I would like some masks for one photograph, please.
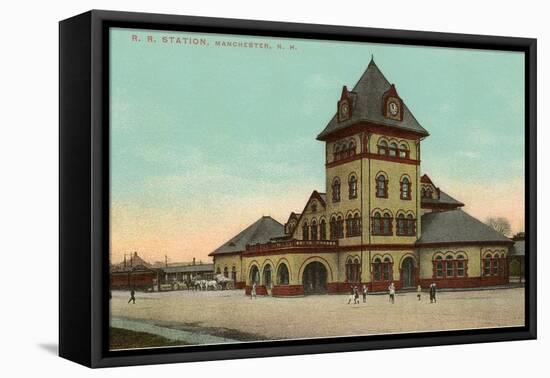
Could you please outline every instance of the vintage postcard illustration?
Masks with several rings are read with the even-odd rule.
[[[112,28],[110,32],[110,154],[111,196],[110,219],[110,346],[112,350],[368,335],[524,326],[525,322],[524,276],[525,236],[524,54],[511,52],[225,35]]]

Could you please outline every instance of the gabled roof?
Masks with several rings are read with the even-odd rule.
[[[429,184],[435,187],[436,187],[432,180],[431,179],[427,174],[423,174],[420,179],[420,182],[425,184]]]
[[[323,140],[332,133],[339,131],[359,122],[371,122],[376,124],[414,132],[424,136],[430,135],[418,122],[405,104],[403,102],[403,117],[402,121],[395,120],[387,118],[383,115],[383,98],[385,93],[393,87],[376,65],[372,59],[367,68],[351,92],[349,92],[353,101],[351,118],[345,121],[339,122],[337,113],[334,115],[326,127],[317,137],[318,140]]]
[[[439,198],[421,198],[421,205],[424,207],[436,207],[440,206],[451,207],[461,207],[465,204],[455,199],[443,191],[439,190]]]
[[[455,243],[488,242],[493,242],[497,244],[512,244],[512,241],[482,222],[462,210],[458,209],[448,211],[427,213],[421,217],[422,234],[417,243],[422,244]]]
[[[266,243],[272,238],[282,236],[284,236],[284,226],[274,219],[269,216],[264,216],[249,226],[218,248],[208,255],[211,256],[222,254],[239,252],[245,250],[247,245],[251,245],[259,243]]]

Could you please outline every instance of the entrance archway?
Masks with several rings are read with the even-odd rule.
[[[411,257],[407,257],[403,260],[402,265],[401,275],[402,281],[402,285],[405,289],[406,288],[414,287],[415,283],[415,263],[413,258]]]
[[[272,275],[271,264],[270,266],[269,264],[265,266],[263,270],[263,281],[266,288],[271,288],[272,282]]]
[[[305,268],[303,274],[302,281],[304,289],[305,294],[326,294],[327,272],[325,267],[322,263],[314,261],[308,264]]]

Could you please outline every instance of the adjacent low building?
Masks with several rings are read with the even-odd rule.
[[[265,215],[212,252],[215,271],[230,275],[248,294],[255,283],[258,295],[297,296],[313,293],[329,293],[348,292],[352,286],[366,286],[372,291],[385,291],[392,282],[398,289],[424,287],[434,282],[441,288],[456,288],[500,285],[508,282],[508,258],[513,242],[462,210],[463,204],[438,188],[428,175],[421,173],[421,142],[430,135],[419,123],[398,93],[395,85],[389,82],[372,60],[352,91],[344,86],[336,105],[337,112],[316,139],[325,143],[325,191],[313,191],[300,212],[291,212],[285,224]]]

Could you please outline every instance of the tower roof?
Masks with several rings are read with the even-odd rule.
[[[221,246],[209,254],[209,256],[244,251],[248,244],[266,243],[272,238],[286,235],[284,234],[284,226],[274,219],[269,216],[262,216],[261,218],[246,228]]]
[[[367,68],[351,92],[349,92],[352,103],[352,112],[351,117],[347,120],[339,122],[337,113],[334,115],[326,127],[317,137],[318,140],[324,140],[330,135],[337,131],[340,131],[350,126],[359,122],[369,122],[381,125],[413,132],[425,136],[430,135],[418,122],[408,108],[403,102],[403,115],[402,120],[396,120],[385,117],[383,113],[383,101],[384,95],[390,91],[396,93],[395,86],[390,83],[376,65],[372,59]]]

